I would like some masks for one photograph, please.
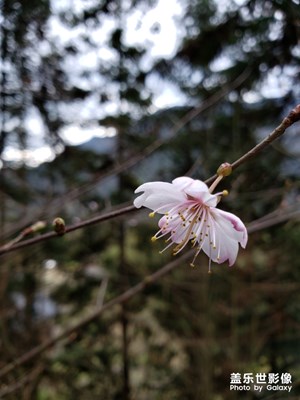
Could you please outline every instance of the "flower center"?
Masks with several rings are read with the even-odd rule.
[[[175,247],[173,251],[173,255],[175,255],[182,250],[189,241],[190,240],[192,240],[193,246],[195,245],[197,236],[193,230],[193,228],[200,220],[201,215],[203,211],[203,205],[198,205],[200,206],[195,206],[191,208],[192,211],[197,209],[198,207],[198,209],[195,213],[195,214],[192,219],[188,221],[189,226],[181,243],[180,243]],[[182,218],[184,218],[183,215]]]

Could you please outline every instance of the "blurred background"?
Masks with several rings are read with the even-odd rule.
[[[45,231],[50,230],[53,217],[63,217],[68,225],[132,203],[136,186],[150,180],[171,180],[182,174],[204,180],[214,174],[220,163],[234,161],[272,131],[299,101],[300,87],[300,0],[21,0],[1,0],[0,235],[1,245],[8,243],[26,227],[40,220],[48,222]],[[200,254],[197,268],[191,269],[188,261],[122,306],[115,306],[74,334],[28,362],[17,366],[0,380],[0,398],[31,400],[116,399],[129,400],[207,400],[300,398],[300,228],[299,224],[300,126],[298,122],[258,157],[239,168],[219,187],[229,189],[229,195],[219,206],[236,214],[248,225],[259,219],[265,228],[252,233],[246,250],[240,252],[235,266],[213,265],[213,274],[208,274],[208,259]],[[0,257],[0,368],[5,366],[44,341],[84,318],[100,306],[174,259],[169,251],[159,254],[164,242],[151,243],[150,238],[157,230],[157,218],[148,219],[148,210],[141,210]],[[293,389],[290,393],[281,391],[241,392],[230,391],[231,373],[291,373]]]

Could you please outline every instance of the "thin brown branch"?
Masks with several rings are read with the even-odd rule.
[[[37,367],[33,369],[30,373],[23,378],[12,384],[1,389],[0,392],[0,396],[1,400],[4,397],[24,388],[25,385],[27,385],[37,379],[39,375],[43,372],[44,368],[44,366],[42,365],[38,365]]]
[[[170,137],[162,139],[160,138],[155,140],[140,153],[129,157],[128,159],[97,175],[92,181],[72,190],[56,199],[50,201],[43,209],[51,210],[51,214],[47,213],[47,215],[56,215],[63,205],[72,201],[91,190],[101,181],[125,171],[132,167],[149,156],[169,141],[189,122],[197,116],[214,105],[233,90],[240,86],[248,77],[250,73],[250,71],[247,67],[236,79],[224,86],[218,91],[183,116],[175,125],[171,131]],[[17,226],[24,226],[26,223],[38,218],[42,215],[46,215],[46,212],[41,213],[40,211],[36,213],[35,217],[26,218],[14,226],[14,231]],[[6,237],[12,230],[5,232]]]
[[[251,70],[247,67],[235,80],[229,83],[224,85],[221,90],[218,91],[198,106],[194,108],[183,116],[183,117],[176,126],[175,134],[181,129],[189,122],[191,121],[201,113],[215,104],[228,94],[233,90],[237,88],[250,76]]]
[[[204,111],[216,104],[233,90],[240,86],[249,76],[251,71],[247,67],[237,78],[225,85],[219,90],[190,111],[188,112],[176,123],[171,131],[170,137],[162,139],[160,138],[156,140],[145,148],[142,153],[131,156],[123,162],[118,164],[106,171],[102,173],[92,182],[80,187],[79,189],[75,189],[67,194],[66,196],[60,197],[59,201],[64,205],[67,199],[68,202],[89,191],[94,187],[94,185],[107,178],[125,171],[132,167],[153,153],[169,141],[188,123]]]
[[[300,103],[288,114],[288,116],[284,118],[280,125],[276,128],[263,140],[241,157],[232,163],[231,164],[233,170],[237,168],[251,159],[255,157],[268,146],[277,139],[284,134],[287,128],[288,128],[296,122],[300,120]],[[211,183],[216,179],[217,175],[215,175],[207,180],[207,183]]]
[[[128,213],[137,210],[133,205],[131,205],[121,209],[109,212],[87,220],[71,225],[65,228],[65,234],[73,231],[111,219]],[[16,250],[35,244],[39,243],[52,238],[60,236],[55,232],[49,232],[39,236],[26,240],[17,243],[8,247],[5,245],[0,248],[0,255]]]
[[[241,157],[232,163],[232,169],[235,169],[259,154],[263,150],[275,140],[284,134],[287,128],[300,119],[300,104],[294,108],[278,127],[273,130],[267,137],[254,147]],[[73,225],[66,228],[66,233],[91,225],[111,219],[116,217],[136,210],[134,206],[128,206],[116,211],[111,212]],[[0,248],[0,256],[5,253],[35,244],[57,236],[55,232],[50,232],[35,238],[23,241],[8,248],[4,247]],[[205,181],[208,184],[216,179],[217,175],[215,175]]]
[[[267,218],[264,220],[255,221],[247,226],[247,230],[249,234],[253,232],[262,230],[289,220],[293,220],[298,219],[300,218],[300,210],[293,210],[295,211],[286,212],[282,212],[278,213],[271,218]]]
[[[24,229],[17,237],[13,239],[2,247],[0,250],[7,250],[12,247],[14,246],[22,240],[27,236],[33,233],[37,232],[42,229],[46,226],[46,223],[43,221],[39,221]]]
[[[5,366],[0,371],[0,378],[1,378],[9,373],[15,368],[22,365],[35,358],[50,348],[59,341],[66,338],[69,338],[73,340],[75,331],[77,332],[99,317],[106,310],[118,304],[123,304],[136,295],[140,293],[149,285],[153,284],[187,260],[193,254],[194,250],[191,249],[180,257],[166,265],[157,271],[143,279],[141,282],[125,291],[120,295],[109,301],[95,310],[88,316],[84,318],[78,323],[68,328],[59,334],[45,341]],[[300,211],[296,212],[288,212],[272,219],[267,220],[267,225],[263,225],[259,220],[256,225],[254,220],[247,232],[252,233],[288,220],[300,216]]]

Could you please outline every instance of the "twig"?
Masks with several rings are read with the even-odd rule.
[[[82,228],[88,226],[101,222],[126,214],[133,211],[138,210],[132,205],[118,210],[112,211],[105,214],[100,214],[99,216],[77,223],[65,228],[65,234]],[[7,247],[7,245],[0,247],[0,255],[29,246],[59,236],[56,232],[49,232],[42,235],[26,240],[17,243]]]
[[[129,157],[128,159],[121,163],[119,163],[101,173],[92,181],[70,191],[66,194],[59,197],[59,199],[55,199],[46,205],[46,209],[51,210],[51,215],[61,209],[61,206],[69,202],[90,191],[95,185],[109,177],[116,175],[132,167],[153,153],[175,136],[184,126],[194,118],[215,104],[232,91],[238,87],[247,79],[250,74],[249,68],[246,68],[237,78],[223,87],[201,103],[201,104],[185,114],[175,125],[171,131],[170,137],[164,139],[160,138],[155,140],[140,153]],[[20,222],[23,226],[26,222],[26,219]],[[38,212],[35,218],[37,218],[42,214]],[[31,215],[30,220],[34,219]]]
[[[19,242],[25,238],[27,236],[31,234],[39,231],[45,227],[46,225],[47,224],[43,221],[39,221],[24,229],[17,237],[13,239],[2,247],[1,246],[0,250],[7,250],[14,246]]]
[[[1,400],[4,396],[11,394],[16,391],[22,389],[26,384],[30,383],[36,379],[43,371],[45,366],[39,365],[37,367],[33,369],[30,373],[23,378],[12,384],[0,390],[0,396]]]
[[[267,137],[254,147],[241,157],[232,163],[232,169],[235,169],[257,155],[275,140],[284,134],[287,128],[300,119],[300,104],[297,105],[274,131],[270,133]],[[116,211],[111,212],[73,225],[66,228],[65,234],[66,233],[113,218],[136,210],[134,206],[128,206]],[[0,256],[3,254],[44,241],[57,236],[55,232],[50,232],[35,238],[34,238],[20,242],[5,249],[4,245],[0,250]],[[217,175],[215,175],[204,181],[208,184],[216,179]]]
[[[271,132],[267,137],[254,147],[241,157],[235,161],[231,165],[233,170],[237,168],[257,155],[269,145],[278,138],[284,134],[287,128],[288,128],[296,122],[300,120],[300,103],[288,114],[288,116],[284,118],[280,125]],[[209,183],[213,182],[217,177],[217,175],[214,175],[205,182]]]
[[[300,217],[300,210],[294,210],[296,211],[292,211],[283,213],[278,213],[271,218],[267,218],[264,220],[260,220],[256,222],[255,221],[247,226],[247,230],[249,234],[256,231],[262,230],[267,228],[278,224],[282,222]]]
[[[68,328],[64,331],[50,339],[47,340],[29,351],[5,366],[0,371],[0,378],[1,378],[9,373],[15,368],[24,364],[38,356],[59,341],[66,338],[73,338],[74,332],[78,331],[99,317],[106,310],[118,304],[123,304],[139,293],[140,293],[149,285],[154,283],[177,267],[187,259],[190,258],[194,251],[192,249],[183,254],[182,256],[171,262],[152,274],[147,276],[146,278],[136,285],[130,288],[120,295],[109,301],[95,310],[88,316],[84,318],[78,323]],[[272,220],[267,220],[267,226],[259,221],[256,225],[254,220],[248,230],[249,234],[285,221],[294,217],[298,217],[300,214],[299,210],[296,212],[288,212],[283,215],[276,217]]]
[[[203,101],[196,107],[186,113],[175,125],[171,131],[170,137],[166,138],[159,138],[145,148],[142,153],[131,156],[123,162],[116,165],[96,178],[93,182],[85,185],[68,193],[63,199],[60,197],[59,201],[63,201],[64,204],[67,199],[69,201],[89,191],[96,184],[100,181],[109,177],[120,173],[132,167],[153,153],[166,143],[173,137],[189,122],[204,111],[208,109],[220,101],[220,100],[242,84],[250,75],[251,70],[247,68],[232,81],[225,85],[219,90]]]

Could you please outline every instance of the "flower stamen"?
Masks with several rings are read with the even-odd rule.
[[[186,234],[183,240],[183,242],[177,245],[174,250],[176,254],[182,250],[188,242],[190,240],[190,236],[193,228],[198,218],[198,214],[196,214],[193,218],[191,223],[190,224]]]
[[[218,176],[209,188],[204,182],[186,177],[176,178],[172,183],[158,182],[151,182],[141,185],[135,192],[145,192],[133,202],[138,209],[142,206],[150,208],[149,218],[153,218],[157,213],[162,215],[159,224],[159,231],[150,239],[153,243],[164,236],[166,246],[160,253],[172,246],[174,256],[178,253],[190,242],[195,251],[194,257],[190,265],[195,268],[195,261],[201,250],[205,252],[209,258],[209,272],[211,272],[211,261],[219,263],[228,260],[230,266],[234,264],[237,254],[237,243],[245,248],[248,236],[246,228],[240,219],[233,214],[218,209],[217,205],[223,196],[227,196],[229,191],[225,190],[211,194],[222,179],[230,174],[232,167],[226,163],[221,165],[217,172]]]
[[[219,175],[212,184],[209,188],[209,193],[212,193],[215,189],[216,187],[220,182],[223,178],[223,175]]]

